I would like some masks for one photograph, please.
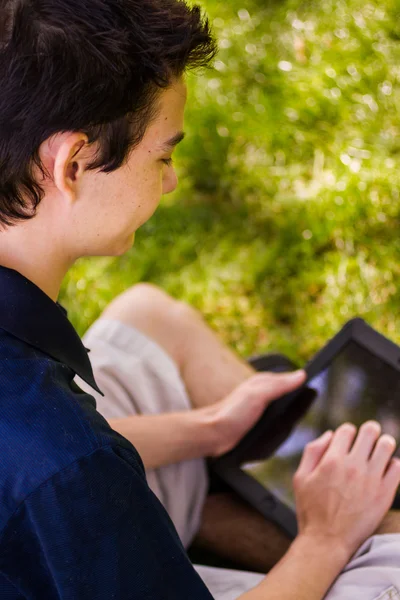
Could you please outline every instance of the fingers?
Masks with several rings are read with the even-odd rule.
[[[374,421],[368,421],[360,427],[359,432],[350,454],[356,459],[365,461],[369,459],[373,451],[381,432],[381,428],[380,424]]]
[[[356,427],[350,423],[343,423],[335,432],[328,450],[326,453],[326,458],[340,456],[344,455],[348,453],[354,441],[357,431]]]
[[[386,473],[383,478],[384,484],[389,494],[395,494],[397,489],[400,484],[400,460],[397,458],[393,458],[390,462],[389,467]]]
[[[396,442],[394,438],[390,435],[384,434],[378,440],[372,454],[370,461],[371,465],[371,469],[378,474],[383,475],[386,470],[396,448]]]
[[[333,431],[328,431],[320,437],[307,445],[305,449],[298,469],[296,474],[297,478],[306,476],[313,471],[321,460],[328,448],[333,437]]]
[[[253,376],[249,382],[255,392],[268,400],[274,400],[296,389],[306,381],[306,374],[304,370],[300,370],[292,372],[275,374],[273,373],[260,373]]]
[[[329,459],[347,455],[353,461],[359,464],[364,463],[368,468],[369,472],[374,473],[382,477],[386,470],[396,448],[396,442],[394,438],[388,434],[381,435],[381,428],[380,424],[374,421],[368,421],[359,428],[358,434],[355,426],[349,423],[346,423],[339,427],[333,435],[329,448],[324,452],[324,460],[328,461]]]

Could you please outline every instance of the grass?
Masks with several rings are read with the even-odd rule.
[[[74,266],[64,283],[60,298],[81,335],[116,294],[137,281],[150,281],[196,306],[227,343],[244,356],[261,351],[281,351],[303,363],[349,318],[358,315],[400,344],[399,178],[400,128],[400,9],[394,0],[321,0],[314,2],[253,0],[222,2],[202,0],[219,40],[220,52],[213,70],[189,76],[189,101],[186,117],[187,138],[175,155],[180,185],[175,193],[165,198],[154,217],[138,232],[134,248],[121,258],[82,259]]]

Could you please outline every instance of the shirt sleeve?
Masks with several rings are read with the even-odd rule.
[[[14,515],[2,535],[0,543],[0,569],[24,597],[71,600],[181,600],[210,600],[211,596],[191,564],[171,522],[163,507],[149,488],[143,473],[126,456],[127,450],[113,447],[99,448],[91,454],[80,459],[45,482],[26,499]]]

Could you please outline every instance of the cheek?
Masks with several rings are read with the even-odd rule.
[[[162,194],[163,184],[163,172],[162,168],[157,168],[158,164],[156,167],[143,174],[140,186],[136,187],[142,199],[144,199],[145,203],[150,204],[159,203]]]
[[[138,199],[134,202],[136,211],[142,222],[152,215],[160,202],[163,191],[163,182],[162,169],[157,169],[152,172],[142,176],[140,186],[134,185],[132,187],[135,191],[133,195]]]
[[[135,161],[131,161],[120,169],[110,174],[103,179],[97,190],[97,194],[91,196],[99,199],[98,209],[98,218],[107,223],[110,231],[123,228],[127,230],[135,229],[148,220],[157,208],[163,192],[163,170],[156,164],[145,164],[136,157]]]

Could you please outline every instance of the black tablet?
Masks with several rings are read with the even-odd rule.
[[[292,479],[300,461],[305,445],[329,429],[335,429],[346,420],[359,426],[367,420],[373,419],[381,423],[383,431],[392,435],[400,442],[400,348],[395,344],[374,330],[361,319],[356,318],[348,322],[342,329],[306,366],[307,380],[302,388],[277,400],[270,405],[254,428],[246,435],[235,449],[212,462],[212,467],[218,475],[252,505],[292,537],[296,536],[297,528],[292,483]],[[398,497],[395,502],[396,507],[400,502]]]

